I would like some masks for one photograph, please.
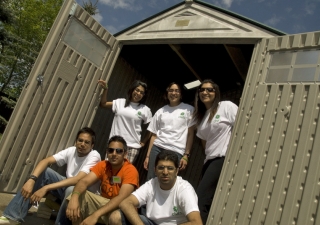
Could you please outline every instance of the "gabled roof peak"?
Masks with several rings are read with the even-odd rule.
[[[169,8],[135,24],[113,35],[116,37],[123,36],[120,38],[130,39],[129,36],[135,35],[137,39],[144,38],[152,38],[165,36],[167,38],[173,36],[183,38],[188,38],[198,36],[202,36],[207,38],[220,37],[247,37],[251,38],[256,37],[267,37],[277,35],[282,35],[286,34],[282,32],[253,20],[216,6],[212,5],[200,0],[185,0]],[[184,36],[185,33],[188,36]]]

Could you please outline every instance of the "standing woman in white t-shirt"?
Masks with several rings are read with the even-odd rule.
[[[119,135],[123,137],[127,143],[128,148],[127,159],[133,164],[139,152],[139,149],[143,147],[150,137],[151,134],[148,131],[145,137],[141,142],[141,132],[142,130],[141,125],[142,121],[145,124],[149,123],[152,118],[152,114],[150,108],[143,104],[146,100],[147,94],[147,84],[139,80],[135,80],[132,84],[127,93],[127,99],[121,98],[108,102],[107,99],[108,86],[104,80],[99,80],[98,83],[104,90],[101,97],[100,106],[106,108],[112,109],[115,114],[110,134],[110,138],[115,135]]]
[[[202,144],[206,155],[202,172],[202,178],[196,190],[198,197],[198,204],[203,224],[206,224],[208,215],[217,185],[231,135],[231,133],[235,120],[238,108],[235,104],[229,101],[220,101],[220,91],[218,85],[209,79],[205,79],[200,85],[196,94],[195,101],[195,109],[193,117],[197,122],[197,131],[196,135],[202,140]]]
[[[156,176],[154,169],[156,156],[163,150],[170,150],[176,153],[180,161],[179,169],[184,170],[187,165],[193,141],[195,124],[192,120],[192,116],[194,107],[188,104],[181,102],[182,98],[182,90],[180,85],[172,81],[168,86],[164,97],[168,104],[158,110],[153,117],[147,129],[152,133],[148,150],[144,164],[144,168],[148,170],[147,179],[148,181]]]

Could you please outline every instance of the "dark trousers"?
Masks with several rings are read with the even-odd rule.
[[[154,222],[145,216],[143,215],[139,215],[139,216],[142,221],[144,225],[157,225]],[[132,225],[128,220],[124,214],[121,210],[119,210],[121,215],[121,221],[122,225]]]
[[[206,224],[207,219],[215,192],[221,171],[224,161],[224,157],[218,157],[220,158],[215,158],[207,161],[204,165],[202,171],[202,177],[196,191],[198,198],[198,204],[200,212],[201,217],[203,224]]]

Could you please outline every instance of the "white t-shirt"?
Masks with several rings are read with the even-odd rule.
[[[113,104],[112,109],[115,114],[110,134],[110,138],[115,135],[119,135],[123,137],[126,141],[128,147],[140,149],[141,147],[140,143],[141,139],[141,130],[142,132],[141,124],[142,120],[145,124],[149,123],[152,118],[152,114],[150,108],[145,105],[131,102],[126,108],[125,105],[126,99],[119,99],[113,100]]]
[[[196,135],[201,139],[206,140],[205,153],[206,157],[204,162],[210,159],[215,159],[213,158],[225,156],[231,135],[232,128],[235,122],[235,118],[238,110],[238,106],[233,103],[229,101],[221,101],[219,104],[218,109],[215,115],[212,119],[210,123],[207,122],[209,118],[210,113],[208,112],[211,110],[207,110],[201,122],[198,127]]]
[[[67,177],[68,178],[76,176],[80,171],[85,172],[87,175],[90,171],[90,167],[91,168],[101,161],[101,158],[99,153],[95,150],[91,150],[91,152],[87,155],[83,157],[79,157],[77,153],[75,145],[59,152],[52,156],[55,158],[55,159],[58,166],[60,167],[66,164],[67,164],[66,178]],[[99,194],[100,192],[100,182],[96,182],[87,189],[94,193]]]
[[[158,178],[154,178],[148,181],[135,191],[132,194],[138,199],[139,203],[139,207],[146,204],[146,216],[157,224],[162,225],[180,224],[188,221],[186,216],[190,213],[195,211],[199,211],[198,204],[198,198],[193,187],[188,181],[184,180],[178,175],[176,181],[172,189],[168,190],[162,190],[158,181]]]
[[[194,107],[188,104],[181,103],[177,106],[173,107],[166,105],[158,110],[153,117],[148,127],[149,131],[157,135],[157,137],[153,144],[161,148],[174,151],[179,153],[183,155],[185,151],[186,144],[188,131],[188,128],[194,125],[196,123],[192,118]]]

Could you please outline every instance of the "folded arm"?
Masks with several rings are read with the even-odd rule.
[[[55,190],[64,187],[75,186],[79,180],[86,176],[87,174],[84,172],[80,171],[76,176],[65,179],[58,182],[46,185],[37,191],[30,197],[31,201],[40,201],[48,191]]]
[[[134,191],[135,187],[134,185],[130,184],[123,184],[119,192],[119,195],[118,195],[113,198],[105,205],[91,215],[90,217],[92,217],[98,220],[98,218],[119,208],[120,203],[126,198]]]
[[[70,199],[68,205],[66,212],[67,217],[72,221],[74,222],[78,220],[80,217],[80,211],[79,196],[86,191],[87,188],[99,180],[95,173],[91,172],[88,174],[77,183],[74,189]]]
[[[137,198],[133,195],[131,193],[131,195],[124,200],[123,200],[119,206],[120,209],[124,214],[131,224],[139,225],[143,225],[144,224],[140,218],[138,213],[137,212],[136,208],[139,206],[139,202]]]
[[[33,176],[39,177],[42,172],[49,166],[56,163],[55,157],[51,156],[40,161],[37,165],[32,173]],[[25,200],[31,197],[32,195],[32,193],[35,182],[33,179],[28,179],[22,188],[21,193]]]
[[[200,212],[198,211],[195,211],[191,212],[188,214],[187,215],[188,222],[181,224],[182,225],[201,225],[203,224],[201,219]]]

